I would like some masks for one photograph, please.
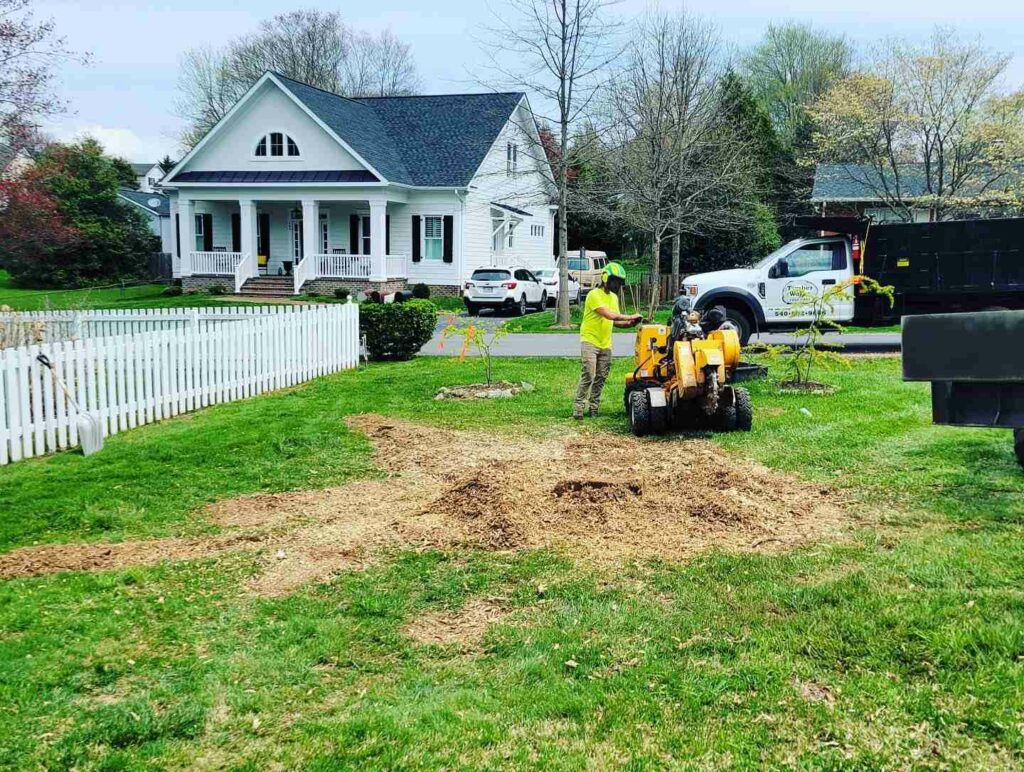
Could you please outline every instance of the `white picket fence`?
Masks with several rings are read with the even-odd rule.
[[[0,351],[0,465],[78,445],[77,413],[37,356],[45,353],[82,410],[98,416],[105,436],[207,406],[239,400],[359,365],[359,328],[358,305],[324,305],[262,315],[241,314],[230,324],[182,324],[169,329],[45,343]]]
[[[50,342],[179,329],[186,327],[203,330],[223,323],[241,321],[260,316],[295,313],[304,310],[306,306],[278,304],[261,306],[251,305],[198,308],[164,308],[123,310],[56,310],[11,312],[0,312],[0,342],[5,335],[8,341],[18,341],[15,345]]]

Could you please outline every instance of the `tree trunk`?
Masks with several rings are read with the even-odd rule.
[[[567,169],[568,119],[563,110],[561,122],[559,172],[558,231],[559,257],[559,282],[557,326],[570,326],[569,279],[567,253]]]
[[[652,238],[651,279],[651,285],[650,304],[648,318],[652,319],[660,301],[659,293],[660,289],[660,258],[661,238],[656,233]]]
[[[679,293],[680,289],[680,279],[681,237],[677,231],[672,238],[671,287],[671,291],[674,295]]]

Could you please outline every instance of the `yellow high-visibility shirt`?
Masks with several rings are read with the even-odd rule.
[[[599,308],[604,307],[616,314],[619,313],[618,296],[599,287],[592,290],[587,294],[580,331],[582,341],[589,343],[601,349],[611,349],[612,342],[613,321],[603,317],[595,311]]]

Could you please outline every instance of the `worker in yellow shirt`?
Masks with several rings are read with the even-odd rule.
[[[596,416],[599,408],[601,393],[611,365],[613,327],[632,327],[643,321],[640,314],[627,315],[619,313],[618,293],[626,283],[625,271],[619,263],[609,262],[602,273],[602,284],[587,294],[580,330],[581,336],[581,375],[574,404],[573,415],[575,419],[582,419],[585,415]]]

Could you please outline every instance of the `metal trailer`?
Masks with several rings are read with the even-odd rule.
[[[1014,446],[1018,460],[1024,467],[1024,311],[995,311],[987,312],[909,316],[902,318],[903,379],[909,381],[927,381],[932,383],[932,411],[934,423],[960,426],[1001,427],[1013,430]]]

